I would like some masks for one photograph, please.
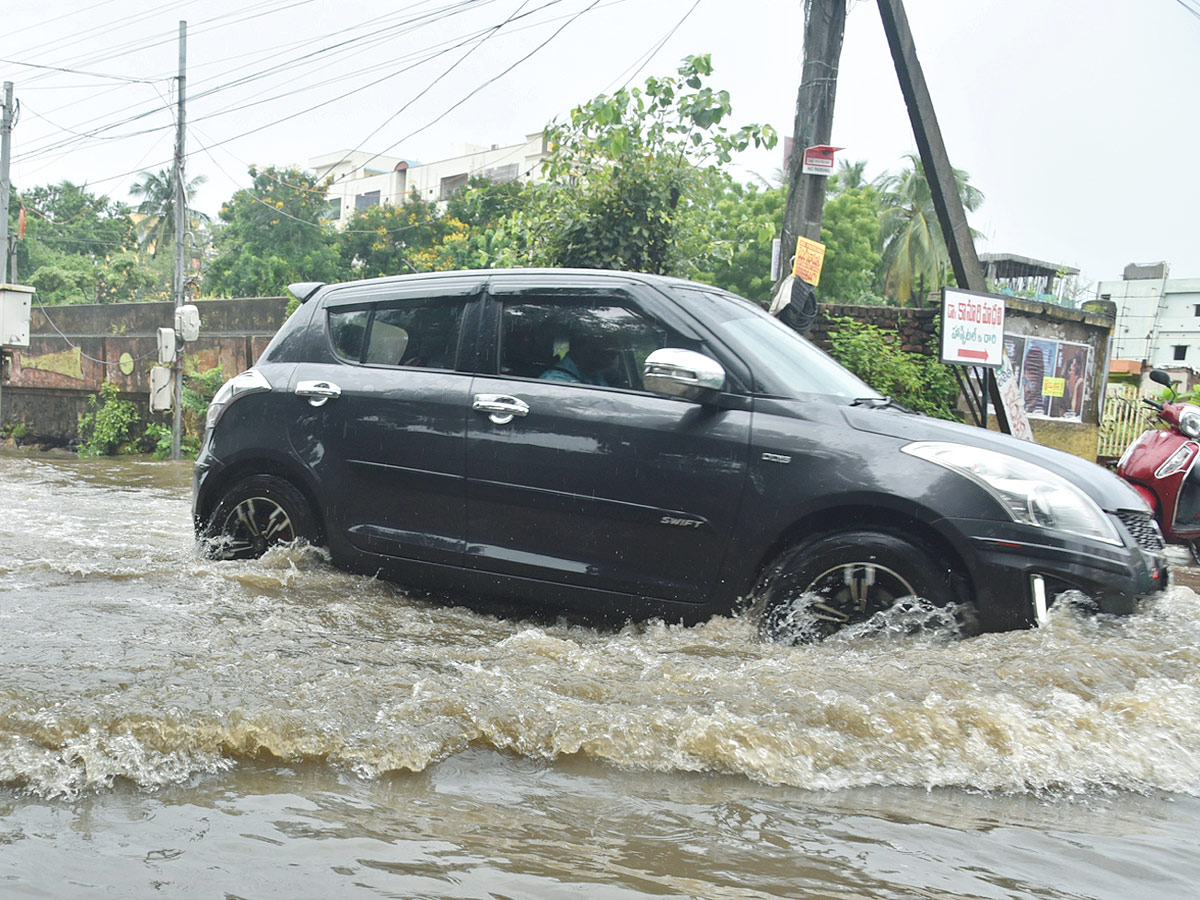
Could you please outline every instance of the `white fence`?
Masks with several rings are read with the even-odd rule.
[[[1154,411],[1142,403],[1143,394],[1137,386],[1120,384],[1107,386],[1101,423],[1097,455],[1100,460],[1119,458],[1131,441],[1156,422]]]

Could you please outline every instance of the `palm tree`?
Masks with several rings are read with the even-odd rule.
[[[858,189],[868,186],[865,174],[867,161],[861,160],[851,163],[843,159],[839,161],[837,170],[831,180],[830,189],[831,193],[840,193],[844,191]]]
[[[150,251],[151,258],[156,258],[159,247],[171,245],[175,236],[175,192],[172,175],[167,169],[156,172],[144,172],[129,188],[130,196],[143,198],[135,211],[142,217],[137,224],[139,235],[139,251]],[[199,186],[207,180],[205,176],[199,175],[187,182],[186,189],[188,204],[189,229],[208,223],[210,217],[191,208],[191,203]]]
[[[930,188],[918,155],[912,152],[906,155],[911,167],[898,175],[887,175],[880,179],[883,209],[880,220],[882,291],[904,306],[915,296],[918,306],[929,291],[936,290],[946,283],[950,267],[949,256],[937,219]],[[983,193],[967,183],[967,173],[955,168],[954,175],[963,207],[968,211],[975,211],[983,202]],[[972,229],[972,236],[979,235]]]

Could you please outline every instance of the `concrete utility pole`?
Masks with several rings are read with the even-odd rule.
[[[939,223],[958,285],[966,290],[987,292],[986,279],[978,258],[953,172],[918,58],[902,0],[877,0],[881,17],[913,128],[915,137]],[[1001,432],[1012,433],[998,386],[989,369],[986,373],[985,393],[991,398]],[[983,418],[986,425],[986,404]]]
[[[186,21],[179,21],[179,65],[177,107],[177,126],[173,171],[175,244],[173,290],[174,306],[177,311],[185,302],[185,233],[187,217],[184,162],[185,158],[186,112],[185,103],[186,67]],[[171,458],[179,461],[182,426],[182,354],[177,354],[173,367],[174,371],[173,400],[174,411]]]
[[[805,24],[802,78],[797,97],[791,156],[787,162],[789,188],[784,216],[781,253],[787,271],[791,271],[787,263],[794,254],[797,237],[820,240],[827,177],[803,174],[801,165],[805,148],[816,145],[828,145],[831,139],[838,70],[846,17],[846,0],[808,0]]]
[[[8,283],[9,247],[9,217],[11,184],[10,171],[11,149],[11,134],[14,124],[14,111],[13,82],[4,82],[4,98],[3,115],[0,121],[0,284]]]

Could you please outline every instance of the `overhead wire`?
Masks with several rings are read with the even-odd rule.
[[[1198,19],[1200,19],[1200,5],[1198,5],[1192,0],[1176,0],[1176,2],[1186,10],[1189,14]]]
[[[89,132],[84,133],[82,137],[92,137],[121,126],[157,113],[162,108],[157,105],[151,109],[139,112],[114,122],[109,122]],[[220,84],[213,88],[194,93],[190,99],[195,102],[221,90],[225,90],[241,82],[263,77],[272,70],[248,75],[241,75],[233,81]],[[67,138],[52,144],[27,148],[18,155],[23,160],[33,158],[39,153],[50,152],[74,145],[77,141]],[[432,21],[437,21],[447,16],[446,9],[452,10],[451,14],[457,13],[459,9],[496,1],[489,0],[458,0],[458,2],[436,11],[440,16]],[[355,77],[357,73],[352,71],[335,79],[305,86],[293,86],[283,94],[275,97],[287,96],[301,92],[307,88],[317,87],[338,80]],[[387,39],[389,33],[397,29],[396,28],[379,30],[368,36],[374,43]],[[295,65],[301,61],[336,48],[328,47],[289,61],[289,65]],[[240,107],[230,108],[209,115],[223,115],[246,108],[249,104]],[[412,25],[412,20],[399,23],[398,28]],[[126,110],[134,109],[144,104],[139,104],[125,107]],[[380,67],[397,61],[392,60],[379,64]],[[370,22],[365,22],[355,27],[367,27]],[[363,86],[364,89],[379,82],[375,81]],[[145,132],[135,132],[129,136],[137,136]],[[163,129],[170,127],[168,123],[159,127]],[[419,3],[413,6],[424,5]]]
[[[648,51],[636,60],[635,64],[640,61],[640,65],[625,78],[621,84],[621,90],[625,89],[646,67],[668,41],[679,29],[694,12],[702,0],[696,0],[672,28],[665,33]],[[613,81],[609,86],[617,82]]]
[[[455,63],[438,76],[403,107],[375,129],[359,143],[360,148],[441,79],[486,40],[514,21],[544,10],[562,0],[553,0],[533,10],[524,11],[525,2],[501,24],[482,28],[465,38],[449,41],[435,52],[420,56],[405,71],[475,42],[474,46]],[[173,127],[171,122],[123,134],[110,134],[122,125],[130,124],[162,112],[163,105],[156,104],[153,110],[142,110],[115,123],[110,121],[86,133],[72,133],[72,129],[53,126],[70,136],[52,145],[44,145],[36,151],[39,155],[67,152],[79,142],[90,140],[116,140],[141,136]],[[496,75],[484,81],[428,122],[402,137],[376,156],[384,155],[400,143],[431,127],[490,85],[508,74],[546,46],[571,24],[600,5],[600,0],[595,0],[585,8],[563,16],[563,23],[544,41]],[[216,161],[211,152],[217,148],[306,114],[376,85],[386,80],[386,76],[354,87],[331,98],[229,137],[221,138],[214,142],[210,139],[199,149]],[[296,48],[311,48],[313,42],[292,42],[278,46],[291,49],[294,64],[297,58],[310,60],[322,55],[333,57],[339,49],[366,46],[384,40],[378,30],[371,35],[354,35],[355,30],[363,27],[369,23],[359,23],[334,34],[352,36],[346,40],[331,44],[326,36],[324,45],[295,58]],[[463,2],[445,4],[433,10],[419,10],[423,3],[411,4],[398,14],[409,13],[415,10],[421,15],[414,15],[390,27],[391,32],[420,27],[421,20],[439,21],[467,9],[480,7],[482,0],[467,0]],[[247,78],[243,70],[235,79],[222,81],[220,75],[215,76],[216,85],[201,91],[202,96],[212,95],[240,84],[250,83],[255,78]],[[298,87],[271,96],[274,100],[345,80],[347,76],[343,74],[337,77]],[[256,74],[260,81],[274,74],[287,73],[288,63],[278,63],[262,69]],[[136,174],[138,169],[103,178],[92,183],[99,184]],[[270,60],[271,56],[287,55],[287,49],[282,50],[270,47],[268,55],[255,57],[264,61]],[[251,9],[268,8],[270,12],[281,5],[278,3],[263,3]],[[216,118],[222,111],[202,115],[196,119]],[[679,24],[694,10],[700,0],[696,0]],[[165,165],[169,160],[165,159],[149,166]],[[133,42],[130,46],[147,46],[142,42]],[[613,5],[624,0],[611,0],[606,5]],[[222,17],[214,17],[205,21],[214,22]],[[518,30],[539,26],[535,24],[522,27]],[[409,53],[407,57],[411,60],[417,54]],[[283,6],[295,6],[301,3],[290,3]],[[388,66],[387,61],[376,66]],[[45,115],[39,112],[38,116],[45,119]],[[678,23],[668,36],[678,28]]]

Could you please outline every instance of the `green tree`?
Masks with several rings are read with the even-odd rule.
[[[464,229],[463,225],[440,213],[436,203],[423,201],[414,193],[403,206],[377,205],[355,212],[336,239],[343,269],[357,278],[366,278],[434,270],[454,267],[439,265],[440,257],[436,249],[449,232]]]
[[[533,216],[515,223],[532,261],[567,266],[622,268],[664,275],[703,269],[693,247],[685,248],[681,241],[696,201],[709,195],[705,176],[731,160],[732,153],[753,146],[774,146],[776,133],[767,126],[750,125],[734,131],[722,124],[731,111],[729,92],[713,90],[702,82],[713,72],[709,55],[688,57],[673,77],[647,79],[644,88],[622,89],[611,96],[601,95],[571,111],[570,121],[550,126],[546,135],[552,149],[543,170],[556,189],[529,195],[539,204]]]
[[[827,186],[827,195],[835,195],[841,191],[861,189],[869,186],[865,173],[867,162],[863,160],[859,160],[852,163],[842,158],[835,173],[829,178]]]
[[[129,188],[130,195],[141,200],[136,209],[139,250],[150,254],[151,258],[157,257],[161,249],[172,249],[175,236],[175,190],[171,173],[165,169],[157,172],[142,172],[138,179]],[[192,208],[192,203],[199,187],[207,181],[206,176],[199,175],[189,181],[186,187],[187,201],[188,229],[196,234],[208,225],[209,219],[207,215]]]
[[[883,211],[880,220],[882,255],[881,289],[902,306],[915,299],[919,306],[926,295],[952,280],[948,251],[937,219],[929,184],[917,154],[908,154],[909,168],[897,175],[887,175],[881,180]],[[954,176],[964,208],[968,211],[975,211],[983,202],[983,194],[968,183],[967,173],[956,169]]]
[[[769,303],[774,285],[771,276],[772,248],[782,217],[785,194],[783,187],[762,187],[753,183],[746,185],[736,182],[723,173],[717,178],[710,179],[712,190],[709,202],[692,204],[690,220],[684,224],[679,244],[695,244],[696,265],[691,270],[681,273],[765,304]]]
[[[824,207],[821,238],[826,247],[818,294],[823,303],[880,303],[873,291],[880,255],[878,250],[880,203],[878,193],[869,185],[859,182],[857,187],[839,188],[827,197]]]
[[[515,180],[496,184],[484,176],[472,176],[465,188],[451,196],[447,202],[446,215],[466,225],[475,233],[493,226],[528,201],[523,184]]]
[[[48,304],[109,302],[139,298],[150,282],[140,273],[133,271],[127,254],[136,248],[133,225],[127,206],[102,195],[94,195],[84,187],[65,181],[55,185],[36,187],[22,193],[11,209],[10,233],[17,234],[17,219],[21,205],[26,208],[26,234],[15,242],[15,272],[20,281],[37,288],[39,301]]]
[[[215,235],[216,256],[209,265],[204,282],[205,293],[211,296],[261,296],[282,294],[289,283],[300,281],[338,281],[347,274],[338,250],[335,231],[321,222],[326,206],[326,184],[317,182],[311,174],[295,168],[277,168],[272,166],[261,170],[251,166],[252,187],[237,191],[220,210],[221,225]]]

